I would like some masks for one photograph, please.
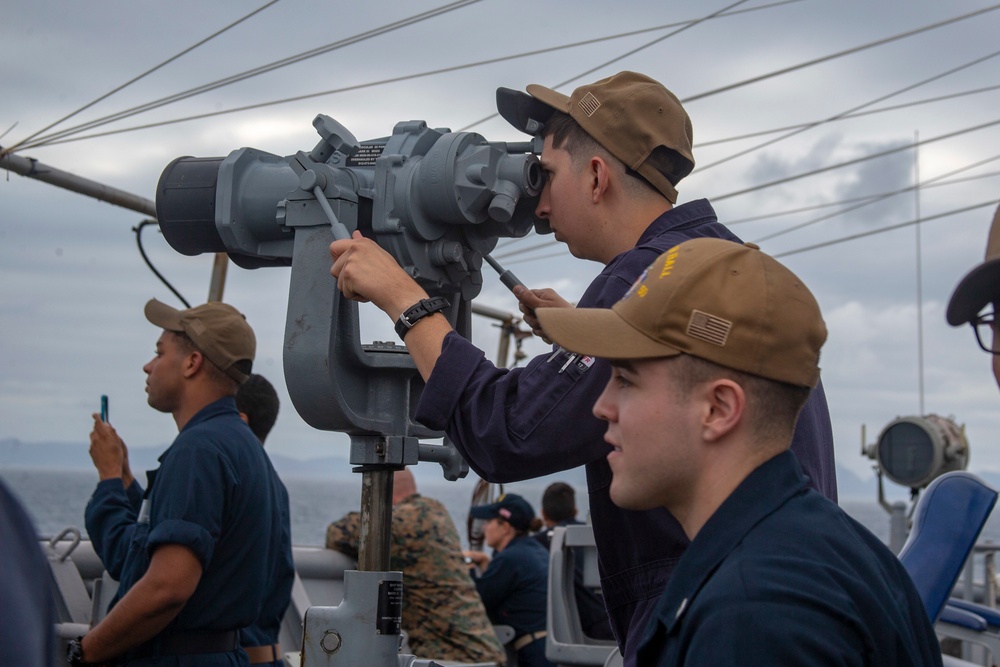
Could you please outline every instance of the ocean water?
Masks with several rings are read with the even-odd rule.
[[[27,508],[40,535],[50,538],[68,527],[76,527],[85,537],[84,508],[98,481],[96,473],[92,471],[27,468],[2,468],[0,476]],[[327,524],[349,512],[360,510],[361,474],[347,474],[327,480],[313,477],[282,477],[289,493],[292,536],[293,544],[305,546],[323,546]],[[468,510],[477,479],[471,477],[456,481],[418,479],[418,492],[441,501],[447,507],[466,547]],[[523,495],[537,510],[544,489],[550,481],[542,482],[527,482],[505,485],[505,491]],[[578,489],[578,501],[582,515],[586,514],[586,494],[584,489]]]
[[[90,470],[0,469],[0,476],[21,500],[30,513],[40,535],[50,537],[68,527],[76,527],[85,536],[83,521],[84,509],[97,481],[97,475]],[[327,523],[360,508],[361,474],[346,474],[332,479],[293,477],[282,478],[289,490],[292,536],[294,544],[306,546],[323,546]],[[463,546],[467,545],[467,519],[472,493],[476,480],[471,476],[457,482],[448,482],[442,479],[418,479],[418,491],[426,496],[436,498],[446,506],[462,538]],[[884,542],[889,540],[889,515],[873,500],[847,499],[841,501],[841,507]],[[543,490],[552,479],[505,485],[505,491],[521,494],[538,510]],[[1000,513],[993,513],[979,540],[1000,543]],[[577,498],[581,517],[586,516],[586,494],[584,489],[577,488]]]

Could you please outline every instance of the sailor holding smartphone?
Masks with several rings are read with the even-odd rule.
[[[148,473],[145,492],[129,470],[126,446],[110,424],[95,413],[90,452],[101,479],[86,509],[86,527],[99,557],[120,586],[106,617],[84,636],[70,642],[67,656],[71,664],[149,665],[153,664],[248,665],[248,655],[240,648],[238,630],[256,620],[264,603],[265,588],[259,585],[274,570],[281,527],[271,477],[271,465],[255,435],[239,415],[234,398],[239,386],[250,376],[256,337],[242,314],[230,305],[214,302],[180,311],[153,299],[145,307],[146,319],[162,329],[153,359],[144,366],[149,406],[172,415],[180,433],[160,458],[160,468]]]

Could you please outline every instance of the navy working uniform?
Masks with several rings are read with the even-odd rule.
[[[688,541],[679,524],[664,508],[640,513],[616,508],[609,495],[611,472],[605,458],[611,448],[604,441],[605,424],[592,415],[592,408],[611,375],[608,361],[571,357],[568,353],[539,355],[524,368],[498,369],[468,341],[452,331],[445,338],[439,358],[421,396],[415,417],[428,427],[446,431],[470,465],[483,479],[499,483],[537,477],[586,464],[591,515],[598,550],[603,592],[612,626],[627,666],[635,665],[634,644],[627,641],[631,634],[639,636],[652,617],[654,607]],[[697,200],[669,209],[650,224],[634,248],[614,258],[590,285],[577,305],[581,307],[612,307],[659,255],[689,238],[710,237],[739,240],[721,224],[707,200]],[[832,431],[822,384],[814,388],[797,422],[792,446],[813,486],[830,499],[837,499]]]
[[[476,587],[483,601],[491,622],[495,625],[509,625],[514,629],[515,645],[520,638],[545,631],[546,624],[548,568],[548,553],[540,543],[528,535],[517,535],[500,551],[495,552],[486,569],[475,581]],[[552,663],[545,659],[545,641],[541,637],[516,650],[519,667],[551,667]]]
[[[0,479],[0,586],[0,665],[55,665],[56,644],[54,628],[56,623],[52,579],[49,565],[40,547],[38,533],[21,503]]]
[[[153,549],[162,544],[179,544],[192,549],[204,571],[191,598],[165,630],[148,642],[124,654],[123,665],[248,665],[246,654],[238,648],[238,630],[255,621],[263,605],[266,588],[260,583],[269,580],[280,544],[281,528],[270,474],[271,464],[255,436],[240,418],[232,396],[208,404],[189,421],[161,457],[159,470],[148,472],[149,483],[141,504],[137,506],[138,484],[126,491],[120,479],[101,480],[87,506],[85,519],[94,547],[108,571],[121,582],[112,606],[146,573]]]
[[[699,665],[851,665],[877,667],[941,665],[942,660],[935,633],[914,585],[896,557],[870,532],[808,486],[794,455],[786,451],[760,466],[732,493],[701,529],[679,563],[656,609],[655,620],[638,646],[639,664],[659,667],[682,665],[688,656]]]
[[[289,606],[295,574],[291,537],[289,500],[286,487],[272,467],[269,470],[281,521],[279,541],[273,568],[270,572],[270,579],[261,612],[256,621],[240,631],[240,644],[249,652],[251,665],[271,665],[271,667],[284,667],[284,661],[280,654],[279,637],[282,619]]]

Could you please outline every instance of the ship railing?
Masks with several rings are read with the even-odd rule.
[[[998,587],[996,566],[997,554],[1000,549],[1000,544],[989,541],[985,541],[976,544],[970,557],[967,561],[962,574],[953,591],[953,596],[966,600],[980,603],[992,608],[998,608]]]

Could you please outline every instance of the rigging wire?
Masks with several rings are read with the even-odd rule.
[[[828,241],[772,255],[775,259],[802,253],[862,238],[879,234],[898,229],[948,217],[983,208],[996,206],[1000,201],[996,199],[976,204],[917,219],[835,239]]]
[[[930,24],[926,26],[835,53],[830,55],[752,78],[684,99],[684,103],[713,95],[833,59],[902,39],[989,12],[998,9],[1000,5],[994,5],[984,9]],[[884,156],[907,149],[909,145],[903,146],[841,163],[820,168],[712,198],[716,201],[758,191],[765,188]],[[934,77],[876,100],[877,102],[933,80],[940,78],[1000,54],[996,52]],[[930,143],[999,124],[999,120],[978,126],[928,139],[920,143]],[[749,150],[754,150],[802,131],[800,130]],[[712,164],[712,166],[749,152],[748,150]],[[501,256],[510,256],[510,252]],[[538,244],[531,249],[538,249]]]
[[[297,63],[357,43],[427,20],[481,1],[483,0],[457,0],[457,1],[341,40],[292,56],[162,98],[45,136],[31,143],[25,143],[21,148],[30,148],[44,145],[78,132],[86,130],[176,102]]]
[[[1000,5],[995,5],[980,10],[930,24],[925,26],[829,55],[738,82],[683,99],[682,103],[686,103],[794,71],[830,60],[903,39],[980,15],[1000,8]],[[716,201],[758,191],[765,188],[898,152],[909,148],[909,144],[864,157],[809,171],[712,198]],[[915,87],[950,74],[998,55],[999,51],[946,72],[877,100],[877,102]],[[986,128],[1000,123],[1000,120],[925,140],[916,145],[918,146]],[[750,151],[745,151],[707,166],[713,166]],[[549,244],[539,244],[523,250],[527,252]],[[751,150],[776,142],[791,135],[791,133],[776,140],[766,143]],[[518,252],[513,251],[497,257],[508,257]],[[536,260],[548,258],[548,256],[535,258]]]
[[[915,204],[915,218],[918,222],[915,227],[916,288],[918,358],[919,414],[926,415],[925,408],[924,346],[923,327],[922,243],[921,232],[921,211],[920,200],[921,190],[917,185],[920,181],[919,158],[919,131],[914,132],[914,175],[913,180],[915,185],[913,189]]]
[[[839,114],[823,121],[797,126],[800,130],[809,129],[821,123],[844,118],[845,114],[853,112],[893,96],[947,76],[1000,55],[1000,50],[973,60],[912,85],[901,89],[860,106],[850,110],[844,114]],[[861,198],[861,204],[792,227],[756,240],[758,243],[790,232],[877,202],[900,193],[911,191],[913,187],[909,187],[900,190],[876,196]],[[496,255],[498,259],[506,258],[544,248],[549,247],[556,242],[550,239],[528,247],[516,249]],[[997,159],[993,157],[945,174],[930,180],[924,185],[929,185],[935,182],[964,171]],[[707,168],[788,137],[790,134],[780,138],[734,155],[701,168]],[[898,150],[904,150],[909,146],[901,146],[900,148],[870,156],[863,159],[873,159]],[[519,241],[523,241],[526,237],[518,239],[513,239],[502,247],[508,248]],[[935,138],[927,141],[935,141],[955,135],[953,134]],[[550,257],[549,255],[533,259],[542,259]],[[726,196],[712,198],[716,201]],[[851,163],[844,163],[838,166],[846,166]],[[804,174],[795,178],[803,177],[810,174]],[[982,128],[973,128],[969,131]]]
[[[920,100],[847,114],[839,117],[835,120],[848,120],[892,111],[896,111],[916,106],[994,91],[1000,89],[1000,84],[958,92]],[[825,121],[812,121],[808,123],[797,124],[747,133],[719,139],[697,142],[693,145],[695,149],[705,148],[711,146],[763,136],[814,125]]]
[[[872,105],[925,85],[996,57],[1000,54],[1000,50],[998,50],[922,80],[913,84],[909,85],[827,118],[801,127],[756,145],[729,155],[699,168],[701,172],[784,140],[823,124],[838,120],[849,114],[863,109]]]
[[[719,201],[758,191],[818,174],[827,172],[896,153],[911,148],[912,143],[899,146],[856,158],[821,167],[778,179],[758,184],[710,198],[714,201]],[[991,121],[920,141],[921,146],[992,127],[1000,124],[1000,119]]]
[[[553,246],[559,243],[552,236],[535,245],[524,248],[519,248],[509,252],[497,253],[495,252],[491,254],[497,259],[503,259],[545,248]],[[525,239],[529,237],[521,237]]]
[[[717,89],[691,97],[684,99],[685,102],[704,97],[745,85],[791,71],[805,67],[837,57],[858,51],[866,48],[911,36],[915,34],[929,30],[985,13],[1000,8],[1000,5],[995,5],[971,13],[943,21],[928,25],[918,29],[897,35],[872,43],[844,51],[821,58],[810,61],[774,72],[731,84],[722,88]],[[315,52],[325,49],[339,48],[337,43],[333,43],[324,47],[290,58],[253,70],[249,70],[241,75],[236,75],[219,81],[214,84],[207,84],[200,88],[207,88],[209,86],[216,86],[220,87],[229,83],[234,82],[245,75],[257,75],[249,73],[263,73],[263,71],[268,71],[272,68],[282,67],[293,62],[298,62],[298,58],[312,57],[312,55],[319,55]],[[798,0],[785,0],[785,2],[777,2],[759,7],[755,7],[731,12],[725,10],[715,13],[719,16],[726,15],[731,15],[753,11],[758,9],[767,8]],[[258,105],[249,105],[249,106],[222,112],[217,112],[209,114],[204,114],[190,117],[184,120],[189,120],[228,113],[267,106],[268,103]],[[145,129],[180,121],[175,120],[173,121],[166,121],[162,123],[149,124],[127,129],[122,131],[131,131],[139,129]],[[467,2],[476,2],[480,0],[465,0],[465,2],[460,2],[440,8],[441,11],[450,11],[454,8],[453,5],[463,5]],[[633,53],[652,44],[665,38],[669,35],[657,39],[651,43],[632,51],[609,62],[613,62]],[[89,124],[85,127],[81,127],[78,129],[65,130],[64,133],[76,132],[96,126],[97,121],[92,122],[96,124]],[[101,133],[89,135],[82,138],[92,138],[100,136],[105,136],[118,132],[111,132],[107,133]],[[690,27],[701,21],[707,20],[712,17],[706,17],[696,21],[688,22],[684,27]],[[41,143],[33,143],[29,145],[24,145],[25,142],[21,142],[20,147],[24,148],[35,147],[39,145],[44,145]],[[366,33],[365,36],[355,37],[350,39],[359,41],[375,35]],[[405,80],[404,76],[399,78],[387,80],[389,82],[393,82],[399,80]],[[304,96],[300,96],[293,98],[289,98],[288,102],[304,98]],[[327,92],[315,94],[316,95],[322,95],[341,91],[325,91]],[[488,119],[484,119],[462,129],[470,127]],[[430,74],[419,74],[414,76],[425,76]],[[357,89],[354,86],[346,89],[347,90]],[[440,71],[451,71],[451,68],[448,68]],[[60,133],[59,137],[67,136],[66,134]],[[198,91],[201,89],[190,89],[193,91]],[[270,104],[280,103],[283,101],[278,101]],[[103,122],[112,122],[112,120],[101,121]],[[737,2],[733,6],[735,6],[742,3]],[[508,58],[518,57],[520,56],[511,56]],[[496,117],[494,114],[488,118]],[[439,73],[437,70],[431,73]],[[150,106],[144,104],[144,108]],[[376,31],[370,31],[371,34]],[[601,40],[592,40],[596,42]],[[166,100],[171,98],[162,98]],[[584,76],[584,73],[579,76]],[[139,111],[134,112],[139,114]]]
[[[897,195],[921,189],[925,184],[919,182],[892,192],[888,192],[832,213],[768,234],[753,241],[758,244],[765,241],[770,240],[812,225],[882,201]],[[1000,154],[957,169],[928,180],[926,184],[928,185],[954,175],[996,160],[1000,159]],[[915,146],[920,146],[919,142]]]
[[[1000,175],[999,171],[958,179],[947,179],[957,174],[1000,159],[1000,155],[995,155],[922,182],[892,191],[846,199],[772,213],[726,222],[727,228],[738,224],[825,208],[856,203],[861,205],[839,210],[828,215],[799,224],[777,233],[753,240],[758,244],[789,232],[818,223],[894,196],[907,193],[916,189],[925,189],[959,184],[970,181]],[[531,246],[520,248],[512,248],[515,243],[533,238],[539,238],[538,234],[512,239],[504,239],[508,242],[502,246],[498,245],[498,249],[510,250],[506,252],[493,251],[492,255],[497,259],[507,259],[536,251],[557,247],[559,242],[551,237]],[[538,256],[506,261],[504,265],[536,261],[565,255],[564,251]]]
[[[772,212],[726,221],[726,227],[767,219],[772,219],[783,216],[812,211],[859,202],[877,199],[886,195],[903,194],[908,188],[887,192],[843,199],[831,202],[825,202],[808,206]],[[952,180],[944,180],[932,183],[928,182],[922,183],[919,187],[926,189],[951,185],[992,177],[1000,175],[1000,170]],[[999,155],[977,162],[970,166],[977,166],[1000,159]]]
[[[242,23],[278,2],[278,0],[272,0],[266,4],[240,18],[189,47],[91,101],[25,138],[8,149],[9,152],[13,152],[36,137],[122,90],[145,77],[173,62]]]
[[[661,28],[652,28],[642,31],[636,31],[608,37],[594,39],[563,46],[540,50],[472,63],[465,65],[439,69],[407,76],[390,78],[382,81],[364,84],[288,98],[231,109],[196,115],[180,119],[176,119],[126,128],[119,130],[87,135],[73,139],[78,140],[98,137],[161,126],[175,123],[242,111],[296,101],[309,98],[327,95],[396,82],[479,66],[516,58],[526,57],[564,48],[568,48],[618,38]],[[908,37],[998,9],[1000,5],[994,5],[989,7],[967,14],[938,22],[873,42],[802,63],[738,82],[684,99],[685,103],[766,79],[863,50]],[[624,58],[682,31],[708,19],[748,12],[771,7],[786,3],[778,2],[767,5],[735,11],[729,11],[733,7],[738,6],[747,0],[741,0],[726,8],[703,18],[683,23],[679,29],[628,52],[556,86],[560,87],[600,68]],[[219,87],[248,77],[243,76],[256,70],[249,70],[242,75],[236,75],[216,82]],[[99,121],[93,121],[92,123],[65,131],[66,133],[83,131],[92,127],[96,127]],[[481,123],[496,117],[496,113],[466,126],[458,131],[464,131]],[[290,58],[265,67],[273,68],[299,62]],[[152,103],[134,108],[138,110],[128,115],[133,115],[149,108],[156,108],[150,105],[157,103]],[[124,111],[109,120],[100,120],[101,124],[112,122],[121,118]],[[57,140],[54,136],[51,140],[44,142],[46,144],[64,143],[69,140]],[[339,48],[336,42],[320,49],[328,49]],[[160,105],[175,101],[171,98],[163,98]],[[310,57],[319,54],[314,51],[300,55]],[[38,143],[23,145],[22,148],[37,147]],[[196,91],[192,95],[202,91],[197,88],[187,92]],[[352,40],[361,41],[355,37],[348,40],[341,40],[345,42]],[[271,69],[257,68],[264,70],[256,73],[262,73]],[[466,2],[476,2],[480,0],[466,0]],[[373,36],[373,34],[367,34],[364,39]],[[203,88],[216,84],[206,84]],[[813,122],[805,126],[811,128]],[[59,134],[59,139],[67,135]],[[445,8],[455,8],[449,5]],[[452,3],[463,5],[465,3]],[[774,131],[783,131],[784,129]]]
[[[682,103],[688,103],[769,79],[858,52],[910,37],[925,32],[1000,9],[1000,3],[973,12],[948,19],[892,36],[825,56],[737,82],[682,99]]]
[[[683,21],[550,47],[477,61],[369,82],[236,107],[123,128],[108,131],[46,141],[44,145],[54,145],[148,129],[224,115],[274,106],[396,83],[495,64],[605,42],[690,24],[692,21]],[[727,17],[796,2],[803,0],[781,0],[763,5],[724,13],[717,18]]]
[[[565,250],[559,250],[559,251],[535,257],[510,260],[504,263],[505,266],[520,264],[533,261],[539,261],[544,259],[557,258],[561,258],[566,259],[567,256]],[[553,239],[550,243],[553,245],[556,243]]]
[[[0,133],[0,140],[16,127],[19,121],[15,121],[9,128],[2,133]],[[6,150],[0,147],[0,157],[10,151]]]
[[[704,22],[722,15],[726,12],[748,1],[749,0],[737,0],[737,1],[717,11],[698,19],[689,22],[668,33],[616,57],[604,62],[555,85],[552,89],[558,89],[583,77],[637,53]],[[499,116],[497,111],[483,118],[463,127],[458,131],[466,131],[485,122],[489,121]]]
[[[692,97],[686,99],[685,102],[705,97],[738,87],[752,83],[781,74],[797,69],[799,69],[840,56],[855,52],[864,48],[869,48],[874,45],[883,44],[887,42],[900,39],[935,28],[985,13],[1000,8],[1000,5],[995,5],[975,12],[943,21],[912,31],[881,40],[877,42],[834,54],[821,59],[816,59],[799,65],[756,77],[721,88],[717,89]],[[900,150],[904,150],[907,146],[902,147],[902,148],[880,153],[860,159],[850,161],[818,170],[815,170],[786,179],[782,179],[769,183],[757,186],[748,190],[731,193],[714,198],[717,200],[735,196],[739,194],[743,194],[751,190],[755,191],[773,185],[791,180],[793,180],[825,171],[845,166],[859,162],[865,159],[873,159]],[[974,131],[978,129],[982,129],[993,125],[1000,121],[996,121],[990,123],[961,131],[926,140],[920,143],[928,143],[952,137],[965,132]],[[646,45],[633,50],[628,53],[616,58],[613,62],[621,59],[651,45],[663,40],[670,35],[666,35]],[[706,20],[711,17],[715,17],[722,14],[718,12],[708,17],[704,17],[698,21],[689,23],[688,27],[692,26],[701,21]],[[747,9],[739,10],[739,12],[729,12],[732,13],[736,13],[753,11],[759,8],[751,8]],[[739,2],[735,3],[728,8],[727,9],[737,6],[747,0],[742,0]],[[389,81],[403,80],[407,77],[400,77]],[[865,113],[875,113],[883,110],[872,110]],[[525,249],[521,252],[526,252],[540,246],[535,246],[534,248]],[[952,96],[946,96],[948,97],[936,98],[934,99],[946,99]],[[980,91],[990,90],[992,88],[983,88]],[[587,75],[584,73],[575,78],[577,78]],[[515,253],[511,253],[502,256],[508,256]],[[906,106],[908,105],[900,105],[899,107]],[[457,4],[466,4],[464,3],[454,3]],[[774,3],[778,5],[783,3]],[[927,103],[925,101],[918,103]],[[611,38],[603,38],[607,40]],[[510,56],[514,58],[518,56]],[[447,68],[451,70],[455,68]],[[931,102],[935,100],[927,100]],[[213,116],[217,114],[209,114]],[[328,93],[320,93],[323,94],[330,94]],[[859,115],[866,115],[864,114],[856,114]],[[721,10],[724,12],[728,10]],[[357,87],[350,87],[353,89]],[[569,81],[575,80],[574,78]]]

